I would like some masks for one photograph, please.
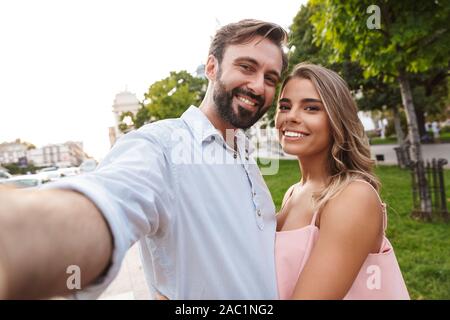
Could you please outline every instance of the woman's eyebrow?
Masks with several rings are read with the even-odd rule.
[[[312,98],[305,98],[300,101],[303,103],[310,103],[312,102],[319,103],[323,104],[321,100]]]
[[[303,98],[305,99],[301,99],[300,102],[305,103],[309,103],[313,102],[314,103],[319,103],[323,104],[321,100],[312,98]],[[281,102],[285,102],[289,103],[291,102],[290,99],[286,98],[283,98],[279,100],[279,104]]]

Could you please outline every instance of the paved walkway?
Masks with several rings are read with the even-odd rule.
[[[139,254],[138,244],[135,244],[128,252],[122,264],[120,272],[116,278],[99,298],[101,300],[146,300],[150,299],[150,294],[146,284],[145,278]]]
[[[447,160],[447,164],[444,168],[450,168],[450,143],[444,143],[442,144],[426,144],[422,145],[422,151],[424,160],[430,160],[433,158],[443,158]],[[396,155],[394,148],[399,145],[376,145],[371,147],[371,152],[374,159],[376,155],[384,155],[384,161],[378,161],[378,164],[397,164],[397,160]]]
[[[430,160],[433,158],[443,158],[447,160],[448,164],[444,167],[450,170],[450,143],[444,143],[442,144],[426,144],[422,145],[422,151],[424,160]],[[376,155],[384,155],[384,161],[377,161],[377,164],[382,165],[384,164],[389,165],[393,165],[397,164],[396,151],[393,149],[399,145],[390,144],[392,145],[377,145],[371,146],[371,154],[373,159],[376,159]],[[284,155],[279,155],[276,149],[272,150],[260,149],[258,152],[258,156],[262,158],[272,158],[279,157],[282,159],[296,159],[296,157],[288,154]]]

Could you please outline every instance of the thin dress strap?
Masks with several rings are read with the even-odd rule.
[[[281,208],[279,214],[280,215],[282,214],[284,209],[286,205],[290,199],[294,191],[297,184],[298,183],[294,184],[291,188],[291,191],[288,196]]]
[[[317,217],[318,215],[319,210],[316,210],[313,215],[310,225],[315,226]]]
[[[375,192],[380,202],[382,207],[383,221],[383,231],[384,233],[387,227],[387,216],[386,203],[383,202],[379,194],[372,184],[371,185],[368,181],[361,179],[357,179],[354,181],[360,181],[365,183],[369,185]]]

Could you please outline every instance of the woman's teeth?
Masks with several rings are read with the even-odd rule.
[[[291,137],[306,137],[307,135],[296,132],[290,131],[284,131],[283,134],[284,136]]]

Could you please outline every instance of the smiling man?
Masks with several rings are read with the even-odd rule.
[[[277,295],[274,257],[275,209],[271,196],[254,160],[249,157],[249,142],[241,129],[249,128],[268,110],[274,98],[276,86],[288,62],[282,48],[288,38],[285,30],[275,24],[253,20],[245,20],[221,27],[212,41],[205,70],[209,83],[206,95],[199,108],[192,106],[179,118],[160,121],[145,126],[122,137],[95,171],[46,185],[43,191],[0,190],[0,286],[0,298],[36,298],[70,293],[79,298],[97,298],[117,274],[125,253],[136,241],[140,242],[144,269],[151,293],[164,295],[170,299],[276,299]],[[176,162],[174,152],[180,140],[174,139],[181,131],[185,137],[184,144],[189,145],[194,158],[202,158],[205,152],[220,156],[223,163]],[[67,268],[72,265],[80,266],[82,290],[74,292],[66,288]]]

